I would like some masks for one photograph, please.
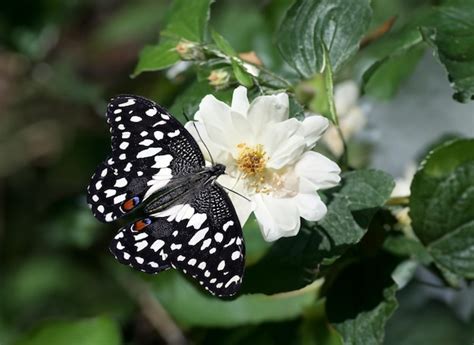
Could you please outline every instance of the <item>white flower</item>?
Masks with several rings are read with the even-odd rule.
[[[257,97],[250,105],[247,96],[247,89],[239,86],[234,92],[231,107],[210,95],[204,97],[195,116],[196,128],[209,149],[215,161],[226,165],[226,174],[219,177],[219,183],[248,197],[252,203],[230,192],[230,196],[243,226],[253,210],[264,237],[268,242],[297,234],[300,227],[300,217],[312,221],[320,221],[328,210],[318,195],[317,190],[332,187],[339,183],[340,168],[333,162],[319,153],[310,151],[328,126],[328,120],[321,116],[309,116],[302,122],[294,118],[289,119],[289,104],[288,97],[284,92],[276,95]],[[206,152],[192,124],[187,122],[186,127],[200,144],[202,151]],[[206,153],[206,160],[210,159]]]
[[[359,88],[355,82],[350,80],[341,83],[335,86],[334,95],[334,100],[341,130],[346,140],[362,129],[365,125],[367,120],[366,115],[362,110],[358,103],[359,97]],[[338,133],[336,128],[333,126],[327,130],[323,137],[323,141],[334,155],[339,156],[343,153],[343,144]]]

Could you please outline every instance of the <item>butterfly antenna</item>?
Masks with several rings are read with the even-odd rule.
[[[202,138],[197,127],[195,123],[197,121],[193,120],[189,120],[191,119],[189,118],[186,111],[183,111],[183,115],[184,115],[188,122],[192,122],[193,125],[199,138],[203,144],[210,157],[212,165],[215,165],[215,162],[211,153],[208,147]]]
[[[220,186],[224,188],[224,189],[234,193],[235,194],[243,198],[249,202],[251,202],[251,200],[240,193],[234,190],[224,186],[221,183]]]

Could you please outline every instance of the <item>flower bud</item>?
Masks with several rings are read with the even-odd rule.
[[[185,40],[181,40],[176,46],[175,48],[177,52],[180,56],[182,60],[203,60],[204,58],[204,53],[200,45],[190,41]]]
[[[230,74],[227,70],[223,69],[215,69],[217,70],[212,70],[208,77],[209,84],[217,89],[222,89],[228,86],[230,78]]]

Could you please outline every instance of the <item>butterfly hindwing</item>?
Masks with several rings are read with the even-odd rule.
[[[157,273],[172,266],[193,278],[207,290],[218,296],[232,296],[237,292],[241,284],[244,268],[245,247],[243,241],[240,223],[230,200],[224,190],[216,184],[210,184],[205,186],[190,197],[178,202],[173,206],[162,211],[152,214],[147,218],[122,229],[111,243],[111,250],[118,260],[123,263],[148,273]]]
[[[125,95],[113,98],[110,102],[107,109],[107,121],[110,125],[112,154],[98,166],[88,188],[88,202],[96,218],[102,221],[109,222],[118,218],[131,211],[151,195],[165,186],[171,181],[200,169],[204,166],[204,158],[196,142],[185,128],[165,110],[155,103],[142,97]]]

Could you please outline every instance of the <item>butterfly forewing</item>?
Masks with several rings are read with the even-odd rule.
[[[204,158],[196,142],[185,128],[165,110],[153,102],[141,97],[124,95],[113,98],[107,107],[107,121],[110,125],[112,154],[98,166],[88,188],[88,202],[96,218],[102,221],[109,222],[114,220],[129,212],[155,192],[159,190],[178,177],[184,176],[202,168],[204,164]]]
[[[237,292],[241,284],[244,268],[245,247],[243,241],[240,224],[230,200],[225,192],[220,186],[210,184],[203,188],[190,200],[181,202],[163,211],[158,212],[148,217],[122,229],[112,242],[110,248],[112,252],[120,262],[148,273],[157,273],[172,266],[179,269],[187,275],[193,278],[207,290],[218,296],[232,296]]]

